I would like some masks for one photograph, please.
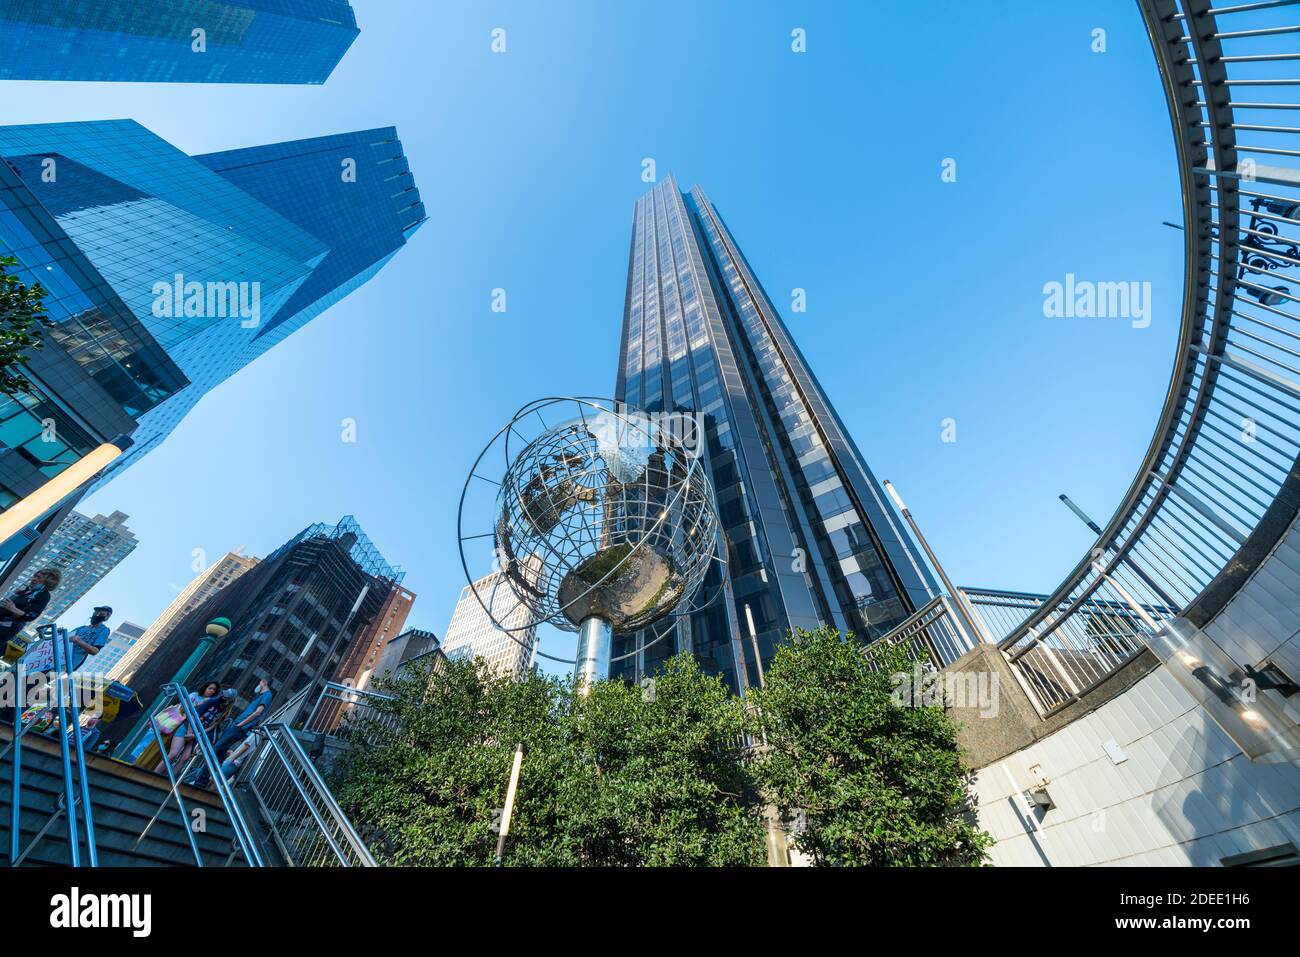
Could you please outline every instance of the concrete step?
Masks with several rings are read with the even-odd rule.
[[[87,755],[87,766],[100,866],[194,866],[194,856],[166,778],[103,756]],[[29,733],[23,737],[20,835],[23,848],[33,840],[55,810],[63,791],[62,764],[58,740]],[[214,793],[182,785],[181,792],[190,819],[203,821],[194,835],[206,866],[223,866],[231,856],[234,834],[223,807]],[[61,814],[23,863],[65,866],[70,862],[66,819]],[[0,762],[0,860],[8,862],[12,761],[11,753]],[[139,838],[165,799],[167,804],[144,838]],[[10,741],[12,728],[0,728],[0,750]],[[233,864],[243,865],[242,855],[235,853]],[[82,859],[86,859],[83,830]]]

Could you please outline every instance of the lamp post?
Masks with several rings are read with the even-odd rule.
[[[0,546],[5,543],[24,528],[38,520],[70,495],[90,481],[134,443],[130,437],[123,435],[95,448],[0,514]]]
[[[195,670],[203,658],[216,643],[227,635],[233,626],[229,618],[218,617],[211,620],[205,628],[205,632],[193,651],[168,682],[163,682],[163,687],[170,685],[183,685]],[[125,759],[144,734],[148,731],[151,718],[168,693],[161,690],[152,703],[143,712],[131,732],[119,747],[115,755],[120,759]]]
[[[952,600],[973,641],[979,642],[984,634],[979,625],[980,621],[969,607],[964,594],[954,587],[903,500],[890,481],[886,480],[882,484],[911,529]]]

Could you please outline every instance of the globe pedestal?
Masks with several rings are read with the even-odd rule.
[[[575,677],[577,686],[583,694],[588,694],[593,684],[597,681],[606,680],[609,675],[612,639],[612,627],[609,622],[594,616],[583,620],[579,626],[575,670]]]

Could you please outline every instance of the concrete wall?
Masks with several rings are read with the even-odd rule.
[[[980,824],[999,841],[991,856],[994,864],[1015,866],[1142,865],[1219,866],[1227,857],[1289,844],[1300,850],[1300,768],[1295,764],[1252,763],[1162,664],[1105,702],[1011,753],[997,753],[997,738],[1008,742],[1023,733],[1014,693],[1004,680],[1001,695],[1012,702],[1005,719],[1016,725],[1005,736],[977,727],[986,720],[971,714],[957,715],[968,725],[973,763],[980,767],[975,784]],[[1300,681],[1300,529],[1294,521],[1277,546],[1204,630],[1240,663],[1255,665],[1269,659]],[[1030,812],[1021,794],[1036,785],[1035,764],[1049,781],[1046,790],[1055,806]],[[1300,720],[1300,693],[1288,699],[1267,690],[1292,718]],[[1088,706],[1096,691],[1077,704]]]
[[[1225,857],[1288,843],[1300,849],[1300,769],[1291,764],[1253,764],[1162,666],[1116,698],[1038,742],[979,770],[975,786],[980,824],[999,841],[991,854],[993,863],[1006,866],[1153,865],[1217,866]],[[1034,828],[1020,792],[1035,785],[1029,768],[1040,765],[1054,808],[1033,815]],[[1115,759],[1106,752],[1109,741],[1119,746]]]
[[[1267,660],[1277,665],[1294,681],[1300,683],[1300,519],[1294,521],[1271,553],[1224,609],[1203,628],[1206,633],[1239,663],[1257,666]],[[1285,699],[1274,691],[1264,691],[1295,721],[1300,722],[1300,693]]]

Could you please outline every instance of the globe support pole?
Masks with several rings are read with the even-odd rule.
[[[589,694],[592,686],[596,681],[608,679],[609,675],[612,641],[612,627],[609,621],[593,616],[582,621],[579,627],[575,668],[575,680],[582,694]]]

